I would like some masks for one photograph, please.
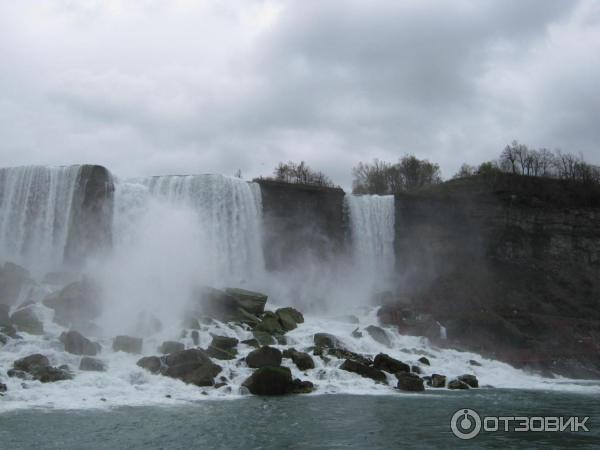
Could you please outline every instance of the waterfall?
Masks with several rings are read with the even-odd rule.
[[[356,269],[364,274],[370,274],[372,286],[376,287],[379,283],[384,282],[392,276],[395,264],[394,245],[394,197],[390,195],[386,196],[368,195],[347,195],[346,200],[349,213],[352,238],[353,256]]]
[[[80,166],[56,167],[33,166],[0,169],[0,259],[14,261],[27,267],[35,272],[48,270],[62,265],[69,232],[72,206]]]
[[[226,176],[209,174],[205,175],[184,175],[158,176],[132,180],[117,185],[115,203],[115,234],[117,240],[129,239],[136,233],[135,218],[147,211],[149,202],[156,201],[168,205],[193,211],[199,230],[203,238],[203,252],[209,259],[215,275],[223,281],[245,282],[262,274],[264,266],[261,231],[262,211],[260,189],[257,184]],[[169,220],[168,216],[157,220]]]

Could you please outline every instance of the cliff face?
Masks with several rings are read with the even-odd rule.
[[[269,180],[258,180],[262,193],[265,262],[268,270],[276,270],[288,267],[293,268],[295,264],[301,264],[308,259],[328,260],[345,251],[348,237],[347,216],[344,210],[344,191],[336,188],[323,188],[285,183]]]
[[[114,186],[111,174],[106,168],[96,165],[83,165],[79,172],[72,206],[68,238],[65,250],[65,261],[70,264],[76,265],[84,261],[86,256],[110,248],[112,241],[112,227]]]
[[[516,365],[580,376],[600,376],[600,193],[581,186],[546,180],[502,175],[492,178],[475,178],[453,181],[413,195],[403,195],[396,198],[396,245],[399,286],[405,302],[418,311],[430,314],[447,328],[449,343],[506,360]],[[382,318],[390,322],[399,322],[393,313]],[[406,307],[397,302],[398,309]]]

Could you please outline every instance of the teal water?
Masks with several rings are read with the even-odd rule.
[[[345,448],[368,449],[425,448],[541,448],[600,448],[600,395],[495,389],[463,392],[428,392],[422,395],[370,396],[341,395],[293,396],[278,398],[250,397],[238,400],[209,400],[178,407],[127,407],[103,410],[21,410],[0,414],[0,449],[286,449],[330,449]],[[591,416],[587,423],[590,432],[577,432],[482,433],[473,440],[463,442],[451,433],[450,418],[460,408],[472,408],[482,415],[523,416]]]

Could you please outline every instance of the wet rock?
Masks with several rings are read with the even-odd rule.
[[[430,362],[428,358],[424,357],[422,357],[417,360],[420,362],[420,363],[425,365],[430,366]]]
[[[290,369],[286,367],[264,367],[258,369],[248,378],[243,382],[242,386],[248,389],[252,394],[259,395],[283,395],[293,392],[294,386]]]
[[[211,343],[207,350],[208,355],[215,358],[223,360],[227,360],[234,359],[237,355],[237,349],[235,348],[239,342],[238,339],[230,337],[213,335],[213,338]]]
[[[308,353],[296,351],[295,349],[289,349],[283,352],[283,356],[291,359],[298,368],[298,369],[303,371],[315,368],[314,360]]]
[[[375,341],[381,344],[391,348],[391,342],[389,337],[385,331],[381,328],[377,326],[371,325],[367,327],[366,326],[365,330]]]
[[[256,338],[252,338],[250,339],[249,339],[241,341],[241,343],[255,348],[259,348],[260,346],[259,342]]]
[[[473,366],[483,366],[478,361],[474,360],[469,360],[469,364]]]
[[[276,342],[275,338],[268,333],[263,331],[255,330],[253,332],[254,339],[255,338],[261,346],[264,345],[272,345],[276,343]]]
[[[80,363],[79,370],[86,371],[94,371],[101,372],[106,371],[106,367],[103,361],[96,358],[86,356],[81,359]]]
[[[137,354],[141,353],[143,344],[143,339],[122,335],[114,338],[113,343],[113,351],[122,351],[128,353]]]
[[[377,369],[382,370],[391,374],[395,374],[399,372],[410,372],[410,366],[384,353],[381,353],[375,356],[374,363],[374,367]]]
[[[351,372],[356,373],[366,378],[370,378],[378,382],[387,383],[387,378],[384,372],[373,367],[368,366],[359,362],[348,359],[346,359],[339,369]]]
[[[197,346],[199,345],[199,332],[196,330],[192,330],[191,335],[192,340],[194,345]]]
[[[352,337],[357,338],[362,338],[363,336],[362,331],[361,333],[357,327],[351,334]]]
[[[325,333],[316,333],[313,338],[314,343],[316,348],[341,348],[342,345],[339,339],[335,336],[331,334]]]
[[[55,310],[54,322],[66,326],[73,326],[77,328],[84,326],[90,321],[96,319],[101,313],[101,302],[99,289],[94,283],[87,279],[69,284],[59,291],[50,295],[43,300],[43,305]]]
[[[48,367],[37,367],[32,369],[31,373],[34,379],[38,380],[43,383],[54,382],[58,381],[69,380],[73,378],[72,374],[67,370],[63,368],[59,368],[47,366]]]
[[[417,375],[413,373],[401,372],[396,373],[396,378],[398,379],[397,388],[404,391],[411,391],[415,392],[424,390],[423,380]]]
[[[207,353],[200,349],[188,349],[170,354],[160,359],[166,365],[160,370],[163,375],[182,380],[186,383],[198,386],[214,386],[214,377],[218,375],[223,368],[213,363]]]
[[[178,351],[184,350],[185,348],[184,344],[176,341],[164,341],[161,345],[159,349],[159,352],[163,354],[167,354],[172,353]]]
[[[24,380],[32,378],[31,377],[28,373],[22,370],[13,369],[9,369],[6,374],[10,377],[22,379]]]
[[[469,389],[469,385],[462,381],[458,379],[452,379],[448,384],[448,389],[453,390],[464,390]]]
[[[411,372],[417,374],[421,374],[422,372],[420,367],[416,365],[412,365],[411,368]]]
[[[16,328],[12,325],[8,325],[3,327],[0,326],[0,333],[11,338],[15,339],[19,339],[21,338],[17,333],[17,332]]]
[[[36,335],[42,335],[44,332],[43,325],[34,312],[31,307],[27,307],[19,310],[12,314],[10,318],[13,325],[20,331]]]
[[[237,305],[252,314],[258,315],[263,313],[268,296],[264,294],[247,290],[236,288],[226,288],[225,292],[236,300]]]
[[[0,394],[7,392],[7,388],[6,384],[0,383]]]
[[[30,373],[34,369],[40,367],[47,367],[51,365],[47,357],[41,354],[33,354],[28,356],[15,361],[14,361],[13,365],[14,369]]]
[[[303,323],[304,319],[303,315],[297,310],[291,307],[287,307],[285,308],[280,308],[275,311],[275,313],[279,319],[280,324],[285,331],[290,331],[296,328],[298,324]]]
[[[7,262],[0,268],[0,304],[11,305],[15,304],[19,297],[20,292],[29,280],[29,272],[24,268],[13,263]]]
[[[91,341],[77,331],[72,330],[67,332],[62,333],[59,339],[64,345],[66,351],[72,354],[94,356],[99,352],[101,348],[99,344]]]
[[[457,379],[465,383],[470,387],[473,388],[477,388],[479,387],[479,383],[477,377],[474,375],[469,374],[465,374],[460,376]]]
[[[214,386],[215,389],[219,389],[219,388],[227,386],[227,383],[223,382],[218,382],[220,383],[216,383]]]
[[[314,388],[314,384],[312,382],[305,380],[305,381],[298,379],[294,379],[292,383],[292,390],[291,392],[295,394],[307,394],[313,392]]]
[[[429,381],[427,383],[428,386],[430,386],[434,388],[444,388],[446,385],[446,376],[438,374],[432,374]]]
[[[280,366],[282,359],[282,355],[281,351],[272,347],[266,346],[261,347],[261,348],[254,350],[248,354],[246,358],[246,362],[250,368],[260,368],[269,366],[273,367]]]
[[[266,311],[261,317],[260,322],[256,325],[255,329],[258,331],[262,331],[272,335],[279,334],[284,334],[285,331],[282,326],[277,315],[270,311]]]
[[[341,348],[328,348],[324,349],[315,349],[314,354],[320,356],[326,360],[325,356],[328,355],[333,356],[339,359],[348,359],[359,363],[364,365],[369,366],[373,365],[373,361],[369,358],[354,352]]]
[[[145,369],[155,374],[159,372],[163,364],[162,363],[160,358],[156,356],[146,356],[148,357],[143,357],[137,361],[136,365]]]

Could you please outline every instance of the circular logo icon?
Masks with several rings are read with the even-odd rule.
[[[481,429],[481,419],[478,413],[471,409],[460,409],[454,413],[451,419],[451,429],[454,435],[460,439],[467,440],[472,439],[478,435]]]

